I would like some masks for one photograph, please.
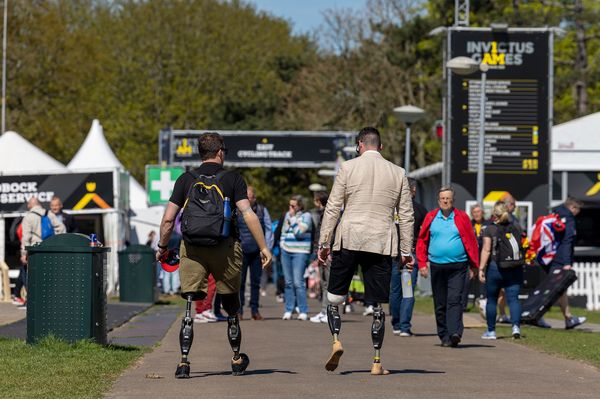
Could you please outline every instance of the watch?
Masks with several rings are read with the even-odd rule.
[[[324,249],[328,249],[330,248],[330,244],[328,243],[322,243],[320,244],[319,244],[318,248],[319,250]]]

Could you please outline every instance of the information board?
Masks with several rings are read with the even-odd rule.
[[[294,167],[298,168],[335,167],[338,155],[342,153],[344,147],[353,146],[356,132],[330,132],[262,131],[215,131],[224,136],[224,142],[227,152],[225,159],[225,166],[246,167]],[[161,132],[159,143],[162,147],[161,151],[161,158],[168,160],[169,165],[198,165],[200,161],[198,150],[198,137],[206,131],[178,130],[166,131]]]
[[[495,33],[491,30],[459,28],[449,30],[449,59],[460,56],[465,56],[489,65],[485,90],[485,173],[484,196],[493,191],[508,191],[518,200],[531,201],[534,205],[534,216],[543,213],[549,202],[549,152],[551,76],[550,30],[510,30]],[[480,122],[481,76],[479,72],[464,77],[449,72],[449,96],[450,160],[450,180],[457,190],[457,204],[475,198]]]
[[[0,213],[27,212],[27,201],[34,196],[38,198],[42,205],[48,209],[50,202],[54,196],[58,196],[62,201],[65,210],[79,211],[95,209],[112,209],[114,205],[113,172],[101,172],[97,173],[71,173],[47,175],[20,175],[0,176]]]

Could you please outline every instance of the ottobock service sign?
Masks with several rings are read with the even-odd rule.
[[[223,136],[227,153],[224,165],[239,167],[334,167],[338,156],[345,146],[354,145],[355,132],[292,132],[272,131],[268,132],[256,131],[215,131]],[[198,150],[198,137],[206,131],[175,130],[163,130],[160,135],[159,143],[160,149],[160,160],[172,165],[198,165],[200,161]]]
[[[448,32],[448,59],[464,55],[489,66],[485,91],[485,178],[484,197],[491,192],[509,191],[518,201],[532,202],[534,217],[546,211],[550,198],[549,134],[552,109],[552,53],[551,48],[552,32],[548,29],[509,29],[499,32],[481,28],[451,28]],[[480,113],[481,81],[479,72],[466,76],[460,76],[448,71],[448,98],[449,156],[450,180],[456,190],[457,205],[475,198],[478,151],[478,137],[480,126]]]
[[[102,172],[98,173],[74,173],[47,175],[26,175],[0,176],[0,213],[23,212],[27,210],[26,203],[32,197],[37,197],[44,207],[48,208],[48,204],[55,195],[61,198],[65,209],[77,211],[97,209],[109,209],[114,208],[113,172]]]

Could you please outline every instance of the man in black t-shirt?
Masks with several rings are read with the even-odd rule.
[[[180,339],[182,358],[175,372],[175,378],[189,378],[190,370],[188,357],[193,339],[193,320],[191,316],[191,301],[203,299],[207,294],[207,275],[212,274],[216,281],[216,288],[222,299],[222,304],[228,315],[228,338],[234,354],[232,361],[232,370],[234,375],[242,375],[249,363],[247,355],[240,353],[241,333],[238,314],[240,310],[239,290],[241,281],[242,251],[236,229],[232,228],[233,234],[218,241],[217,245],[211,246],[193,245],[182,241],[179,249],[181,289],[182,296],[187,300],[186,312],[181,326]],[[226,150],[222,136],[217,133],[205,133],[199,137],[198,151],[203,164],[194,171],[195,175],[217,176],[217,184],[223,197],[229,197],[240,213],[259,247],[262,267],[266,269],[271,263],[272,256],[267,246],[259,219],[253,211],[247,196],[247,186],[242,176],[232,170],[221,174]],[[169,241],[174,225],[175,219],[180,210],[186,207],[188,194],[196,181],[194,174],[187,172],[178,178],[161,222],[160,235],[156,257],[158,261],[167,254]]]

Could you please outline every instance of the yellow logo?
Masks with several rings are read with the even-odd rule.
[[[266,138],[262,138],[261,141],[262,144],[268,144],[268,138],[264,137]]]
[[[598,173],[597,176],[598,182],[594,185],[586,192],[586,196],[590,197],[595,195],[599,193],[600,191],[600,173]]]
[[[106,203],[98,194],[94,192],[96,189],[96,182],[86,182],[86,189],[88,193],[84,195],[80,201],[71,209],[75,210],[79,210],[83,209],[92,201],[99,207],[103,209],[109,209],[112,207]]]
[[[177,148],[175,153],[179,156],[191,156],[192,154],[192,148],[188,143],[187,139],[183,138],[181,143]]]
[[[506,65],[506,53],[498,53],[498,43],[494,40],[491,44],[491,51],[488,53],[484,53],[482,63],[490,65]]]

